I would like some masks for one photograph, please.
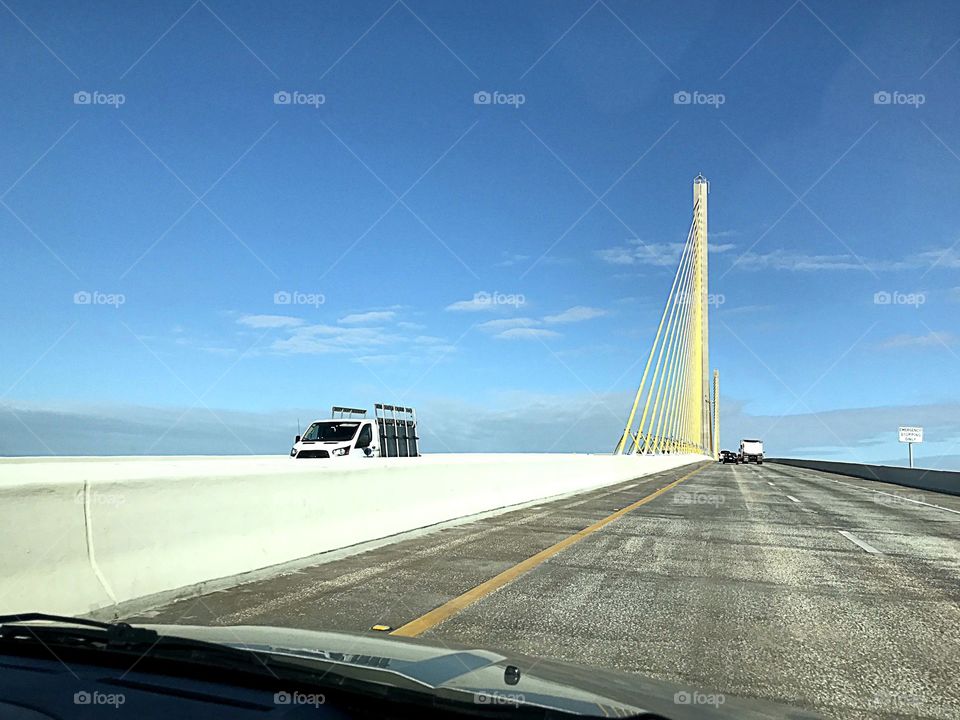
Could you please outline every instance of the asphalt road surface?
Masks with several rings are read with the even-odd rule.
[[[835,718],[960,718],[960,498],[774,464],[742,466],[704,463],[695,474],[673,485],[694,468],[683,468],[581,494],[414,535],[374,549],[226,590],[172,603],[132,618],[142,622],[275,625],[363,632],[380,624],[428,639],[470,644],[624,670],[686,684],[692,689],[779,701]]]

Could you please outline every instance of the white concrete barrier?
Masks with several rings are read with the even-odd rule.
[[[490,455],[433,455],[415,459],[309,460],[256,456],[224,457],[0,459],[0,498],[5,517],[0,555],[0,613],[34,610],[81,615],[116,604],[247,572],[462,517],[548,497],[608,485],[706,459],[700,456],[619,457],[586,455],[494,454]]]

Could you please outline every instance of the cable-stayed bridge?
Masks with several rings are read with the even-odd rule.
[[[709,182],[699,174],[693,181],[693,214],[679,262],[623,433],[616,446],[615,454],[699,453],[716,458],[719,451],[719,372],[714,370],[712,382],[709,369],[708,206]]]

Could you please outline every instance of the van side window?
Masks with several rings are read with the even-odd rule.
[[[364,425],[359,435],[356,445],[357,448],[364,448],[369,447],[372,441],[372,431],[370,425]]]

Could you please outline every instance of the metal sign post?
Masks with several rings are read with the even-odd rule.
[[[908,444],[909,467],[914,468],[913,457],[913,451],[912,449],[913,443],[923,443],[923,428],[914,426],[900,426],[898,432],[899,442]]]

